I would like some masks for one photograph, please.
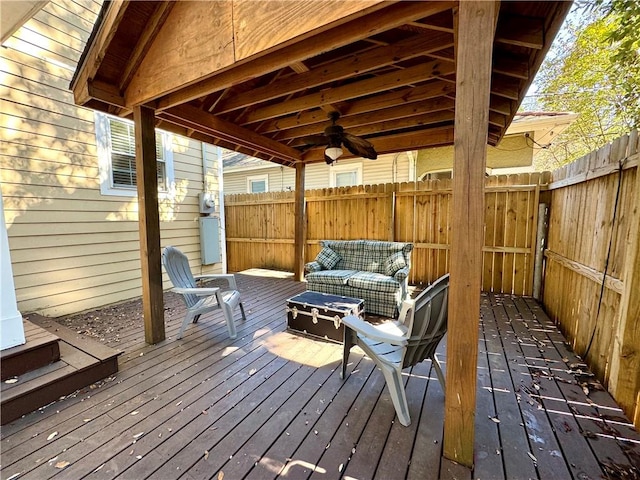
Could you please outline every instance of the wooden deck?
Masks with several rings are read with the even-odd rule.
[[[157,346],[145,346],[141,322],[123,331],[110,346],[123,350],[118,374],[2,427],[2,478],[39,479],[173,479],[304,479],[538,479],[637,478],[640,465],[640,437],[610,397],[589,375],[587,369],[568,348],[563,338],[533,299],[490,295],[483,297],[478,379],[475,464],[474,472],[442,459],[443,393],[427,360],[405,375],[412,422],[406,429],[398,423],[382,376],[367,358],[352,353],[349,378],[343,383],[338,374],[341,346],[286,333],[285,300],[304,290],[304,285],[287,278],[267,277],[248,273],[236,275],[247,313],[247,322],[238,321],[238,338],[229,340],[221,311],[205,316],[198,324],[189,326],[182,341],[175,339],[184,310],[170,307],[166,311],[168,339]],[[166,294],[168,305],[176,298]]]

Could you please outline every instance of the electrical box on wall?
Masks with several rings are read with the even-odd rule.
[[[208,265],[221,262],[220,241],[220,237],[219,235],[220,225],[218,217],[200,217],[199,220],[200,227],[201,255],[202,265]]]
[[[215,209],[215,202],[211,193],[205,192],[200,192],[199,195],[199,209],[201,214],[209,214],[214,213]]]

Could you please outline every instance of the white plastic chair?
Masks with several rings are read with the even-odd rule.
[[[183,321],[177,339],[182,338],[185,329],[189,322],[196,323],[201,315],[218,308],[222,308],[229,334],[232,339],[237,336],[233,315],[235,308],[239,306],[243,320],[246,320],[245,313],[233,274],[213,274],[193,276],[186,256],[179,250],[172,246],[167,246],[163,251],[162,257],[165,269],[174,287],[172,291],[181,294],[187,308],[187,312]],[[230,287],[227,291],[217,287],[197,287],[197,280],[212,280],[215,279],[225,279]]]
[[[348,316],[342,319],[345,329],[345,338],[341,377],[345,378],[349,354],[352,347],[357,344],[373,360],[383,373],[400,423],[405,426],[410,425],[410,417],[401,373],[403,369],[414,365],[427,358],[431,359],[439,381],[444,389],[445,379],[440,364],[435,355],[439,343],[446,333],[447,325],[449,274],[445,274],[412,300],[405,300],[398,320],[378,325],[374,325],[354,316]]]

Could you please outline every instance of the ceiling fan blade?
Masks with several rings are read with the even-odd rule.
[[[326,145],[329,143],[329,138],[324,135],[313,135],[311,136],[306,136],[301,138],[300,141],[303,145],[313,146],[317,146]]]
[[[373,159],[373,160],[377,159],[377,153],[373,145],[368,141],[364,139],[348,133],[344,133],[343,138],[343,145],[353,154],[364,158]]]

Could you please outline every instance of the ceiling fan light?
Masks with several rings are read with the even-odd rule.
[[[335,161],[343,154],[343,152],[342,148],[333,146],[331,146],[326,148],[325,153],[328,157]]]

